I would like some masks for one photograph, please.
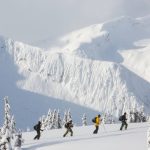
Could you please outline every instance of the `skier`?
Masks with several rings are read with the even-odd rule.
[[[126,130],[128,126],[127,122],[126,111],[123,116],[122,114],[120,121],[122,122],[121,128],[120,126],[120,130],[122,130],[125,125],[125,130]]]
[[[41,133],[40,135],[40,131],[44,131],[42,130],[41,129],[41,122],[39,120],[38,124],[35,125],[34,128],[37,132],[37,134],[34,138],[34,141],[36,139],[40,139]]]
[[[68,133],[69,131],[71,134],[71,136],[73,136],[73,132],[72,129],[73,125],[72,120],[69,120],[65,125],[65,127],[67,130],[63,136],[64,138]]]
[[[23,144],[22,134],[18,134],[15,136],[17,136],[14,147],[14,150],[21,150],[22,142]]]
[[[100,117],[101,117],[100,113],[99,115],[95,117],[93,121],[95,124],[96,129],[94,130],[93,134],[97,134],[99,129],[99,126],[101,122],[102,121]]]

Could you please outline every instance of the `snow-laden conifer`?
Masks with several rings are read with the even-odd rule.
[[[84,113],[82,117],[82,124],[83,126],[87,126],[87,117],[85,113]]]
[[[1,149],[5,149],[6,148],[7,150],[11,150],[12,146],[11,145],[11,139],[13,138],[13,134],[16,132],[15,123],[14,116],[11,115],[11,109],[8,99],[8,97],[4,97],[4,123],[2,127],[1,126],[0,139],[0,143]]]

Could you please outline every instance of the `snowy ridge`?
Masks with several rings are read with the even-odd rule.
[[[94,61],[87,59],[83,59],[76,57],[59,53],[54,53],[47,56],[41,55],[41,50],[37,49],[31,50],[30,47],[24,46],[20,43],[16,42],[14,45],[14,58],[16,63],[22,71],[28,78],[17,83],[21,86],[21,88],[45,95],[50,96],[61,99],[71,100],[73,102],[90,107],[96,110],[104,111],[110,113],[111,113],[112,109],[117,116],[122,112],[124,98],[129,100],[125,100],[126,106],[126,112],[131,107],[136,108],[136,104],[131,105],[135,100],[134,95],[138,101],[138,103],[141,102],[140,104],[147,103],[142,101],[147,92],[150,88],[145,82],[141,81],[142,88],[139,96],[138,92],[141,87],[135,88],[137,87],[136,82],[142,80],[137,77],[122,66],[118,64],[111,62],[106,62]],[[47,59],[41,60],[42,57]],[[38,62],[44,62],[42,63]]]
[[[38,64],[44,57],[48,55],[42,50],[38,48],[27,45],[20,42],[16,42],[10,39],[5,38],[1,37],[0,44],[0,69],[2,70],[0,74],[0,97],[1,101],[0,108],[0,125],[3,121],[4,111],[3,107],[4,103],[2,100],[6,95],[9,96],[10,103],[12,107],[12,113],[16,117],[17,126],[20,128],[26,129],[27,127],[32,128],[33,124],[35,124],[41,115],[46,114],[49,108],[53,110],[55,109],[59,109],[62,117],[65,110],[70,109],[73,116],[74,120],[77,124],[81,124],[81,117],[85,112],[89,117],[90,115],[89,119],[97,113],[97,112],[86,107],[75,104],[72,104],[69,100],[68,102],[61,99],[56,99],[50,96],[51,97],[44,96],[43,92],[41,96],[38,92],[34,92],[29,88],[24,88],[28,80],[31,87],[34,86],[37,88],[41,89],[45,90],[44,87],[40,81],[40,76],[38,79],[38,71],[40,70],[40,66],[44,64]],[[53,89],[55,87],[49,87],[48,88]],[[42,51],[42,55],[41,52]]]
[[[14,79],[9,78],[11,82],[16,80],[17,88],[27,91],[37,93],[42,95],[72,102],[78,105],[85,106],[104,113],[109,113],[116,117],[117,117],[124,111],[130,112],[128,111],[142,108],[140,106],[145,105],[145,112],[149,113],[150,101],[149,103],[150,95],[150,83],[146,80],[149,75],[147,68],[149,69],[149,61],[147,57],[143,64],[143,59],[150,54],[149,47],[150,46],[144,45],[144,48],[138,45],[140,40],[148,39],[150,35],[147,31],[149,27],[146,28],[143,24],[144,19],[133,19],[129,17],[121,17],[121,18],[101,24],[88,27],[72,33],[61,39],[62,47],[50,48],[50,51],[45,51],[39,48],[30,46],[22,43],[0,37],[0,57],[2,61],[0,65],[6,72],[10,65],[16,68],[14,71],[18,72]],[[133,52],[138,54],[137,55],[133,54],[133,61],[127,61],[127,59],[132,57],[132,53],[128,49],[140,50]],[[144,55],[140,62],[138,56],[141,57],[139,51]],[[135,65],[137,61],[142,66],[139,68]],[[8,76],[6,74],[2,74],[1,80]],[[142,52],[146,49],[146,53]],[[6,59],[12,61],[7,62]],[[142,71],[145,74],[142,76]],[[4,82],[0,86],[4,84]]]
[[[75,57],[68,56],[57,54],[57,57],[56,57],[55,54],[49,58],[50,61],[42,68],[42,72],[40,74],[43,83],[43,78],[45,83],[45,89],[48,91],[45,91],[47,95],[52,95],[55,97],[59,96],[65,99],[73,101],[76,103],[90,107],[97,110],[104,111],[109,113],[113,110],[114,115],[118,116],[121,112],[123,107],[122,105],[126,102],[124,110],[129,111],[129,109],[134,109],[138,105],[144,103],[147,105],[147,111],[149,106],[148,101],[145,97],[146,95],[147,99],[150,95],[149,96],[148,92],[150,88],[149,84],[135,74],[131,72],[121,65],[111,62],[106,62],[94,61],[87,59],[83,59]],[[57,91],[49,90],[48,85],[52,85],[52,87],[56,87]],[[57,58],[56,60],[54,62],[53,58]],[[137,85],[137,81],[138,82],[140,86]],[[32,88],[36,90],[36,87]],[[71,58],[71,63],[69,62]],[[137,101],[138,103],[134,102]]]
[[[104,24],[93,25],[89,27],[76,31],[75,31],[60,39],[60,43],[61,42],[63,46],[58,48],[59,50],[67,53],[71,53],[81,57],[89,58],[94,59],[110,61],[119,62],[123,61],[122,57],[118,54],[118,50],[128,49],[134,47],[134,42],[143,39],[149,38],[150,36],[149,27],[149,23],[148,19],[142,18],[144,19],[135,19],[128,17],[120,17],[122,18],[115,19],[111,21],[103,23]]]

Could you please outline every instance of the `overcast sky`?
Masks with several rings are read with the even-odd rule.
[[[68,32],[97,23],[101,23],[101,22],[121,16],[126,15],[136,17],[144,16],[150,14],[150,0],[0,0],[0,35],[2,35],[13,38],[13,39],[21,41],[28,43],[37,43],[41,41],[46,39],[53,40],[59,37]]]

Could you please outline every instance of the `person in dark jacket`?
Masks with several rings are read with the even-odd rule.
[[[126,111],[122,117],[121,121],[122,123],[120,129],[121,131],[125,125],[125,130],[126,130],[128,126],[127,122]]]
[[[99,129],[99,126],[101,122],[102,121],[100,117],[101,117],[100,113],[99,115],[95,117],[95,131],[94,129],[93,134],[97,134]]]
[[[41,122],[39,120],[38,124],[35,125],[34,128],[36,130],[37,134],[34,138],[34,141],[36,139],[40,139],[41,133],[39,132],[44,130],[41,130]]]
[[[71,119],[70,121],[68,121],[65,125],[65,127],[67,130],[63,136],[64,138],[70,131],[71,135],[72,137],[73,135],[73,131],[72,130],[73,124]]]

